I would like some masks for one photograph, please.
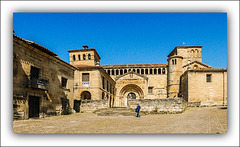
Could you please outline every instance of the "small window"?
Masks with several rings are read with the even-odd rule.
[[[138,68],[137,71],[138,75],[140,72],[140,70]]]
[[[123,74],[123,70],[121,68],[120,73],[121,76]]]
[[[212,74],[207,74],[206,77],[207,82],[211,82],[212,80]]]
[[[83,60],[86,60],[86,56],[87,55],[83,54]]]
[[[78,56],[78,60],[80,60],[81,59],[79,54]]]
[[[89,85],[89,73],[82,73],[82,86],[85,87],[89,87],[90,83]]]
[[[67,84],[67,79],[62,77],[62,87],[65,88],[66,88]]]
[[[161,68],[158,69],[158,74],[161,74]]]
[[[117,69],[116,71],[116,75],[119,75],[119,70]]]
[[[154,69],[154,74],[157,74],[157,69]]]
[[[134,72],[135,72],[135,69],[131,70]]]
[[[148,93],[151,94],[153,93],[153,87],[148,87]]]
[[[91,56],[92,55],[88,54],[88,59],[91,60]]]
[[[73,59],[75,62],[76,58],[75,55],[73,55]]]
[[[115,71],[113,69],[112,71],[112,75],[115,75]]]
[[[132,71],[130,70],[132,69],[128,69],[128,72]]]
[[[109,76],[111,72],[110,71],[109,69],[108,72]]]
[[[141,74],[144,74],[144,69],[141,69]]]
[[[126,70],[125,68],[124,73],[127,73],[127,69]]]
[[[152,74],[152,69],[150,69],[150,74]]]
[[[165,68],[162,69],[162,74],[165,74]]]
[[[145,74],[148,74],[148,69],[145,69]]]
[[[175,66],[177,64],[177,60],[175,58]]]
[[[174,59],[172,59],[172,65],[174,65]]]

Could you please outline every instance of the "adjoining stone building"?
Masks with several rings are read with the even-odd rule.
[[[31,41],[23,39],[13,34],[13,111],[14,119],[27,119],[33,117],[44,117],[47,115],[56,115],[56,113],[61,113],[63,105],[64,103],[65,110],[73,107],[73,96],[74,72],[76,69],[75,67],[60,59],[56,54],[44,47]]]
[[[69,50],[70,58],[70,64],[76,67],[77,69],[74,74],[74,88],[75,110],[77,111],[91,111],[96,110],[102,108],[113,107],[114,105],[115,89],[116,82],[107,74],[103,68],[99,66],[100,64],[100,59],[101,59],[97,52],[93,47],[89,49],[87,45],[82,49],[73,50]],[[80,110],[79,110],[79,106],[80,106]]]
[[[66,107],[73,109],[77,112],[91,112],[98,109],[113,107],[127,107],[134,108],[138,102],[142,105],[142,110],[162,112],[180,112],[184,110],[186,106],[227,105],[227,70],[213,68],[206,64],[202,63],[202,46],[176,46],[168,56],[168,63],[152,64],[137,64],[115,65],[100,65],[101,58],[94,48],[90,48],[86,45],[83,45],[83,49],[78,49],[68,50],[70,58],[70,64],[60,59],[56,54],[42,46],[14,35],[13,38],[13,92],[14,116],[24,119],[31,117],[42,117],[51,113],[55,114]]]

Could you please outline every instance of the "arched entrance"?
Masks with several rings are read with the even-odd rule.
[[[88,91],[83,91],[81,94],[81,100],[91,100],[91,93]]]
[[[144,94],[142,89],[138,86],[134,84],[129,84],[125,86],[121,89],[121,90],[119,94],[120,94],[120,100],[119,98],[120,102],[120,107],[127,107],[127,100],[130,99],[140,99],[144,98]]]

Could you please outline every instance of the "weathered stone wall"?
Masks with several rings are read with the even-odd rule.
[[[29,98],[33,96],[38,97],[39,101],[39,117],[43,117],[46,115],[53,114],[61,108],[61,98],[69,98],[70,107],[74,106],[73,105],[73,88],[74,72],[75,68],[64,61],[60,59],[51,53],[47,52],[48,50],[33,45],[29,42],[15,36],[13,39],[13,94],[13,114],[14,119],[28,119],[29,115]],[[31,78],[31,67],[39,68],[39,76],[37,80],[36,77],[33,81]],[[62,78],[68,79],[65,87],[62,87]],[[43,81],[43,83],[35,82],[37,81]],[[33,85],[30,83],[34,83]]]
[[[140,111],[148,113],[182,113],[185,109],[187,106],[187,104],[185,100],[181,98],[171,98],[167,99],[142,99],[132,100],[128,100],[128,107],[133,108],[131,109],[136,109],[138,103],[141,107],[141,109]]]
[[[202,102],[202,105],[206,105],[207,103],[211,104],[213,101],[217,104],[218,102],[222,103],[222,104],[227,102],[227,89],[225,79],[226,81],[226,72],[214,72],[210,71],[202,72],[204,71],[198,72],[191,71],[189,72],[188,73],[188,102]],[[206,80],[206,76],[207,74],[211,74],[211,82],[207,82]]]
[[[92,112],[99,109],[108,108],[109,106],[109,104],[107,100],[82,100],[81,103],[80,108],[80,112]]]

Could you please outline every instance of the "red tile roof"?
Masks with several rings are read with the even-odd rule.
[[[124,67],[151,67],[162,66],[166,66],[169,64],[165,63],[163,64],[127,64],[113,65],[100,65],[101,67],[105,68],[109,68]]]

